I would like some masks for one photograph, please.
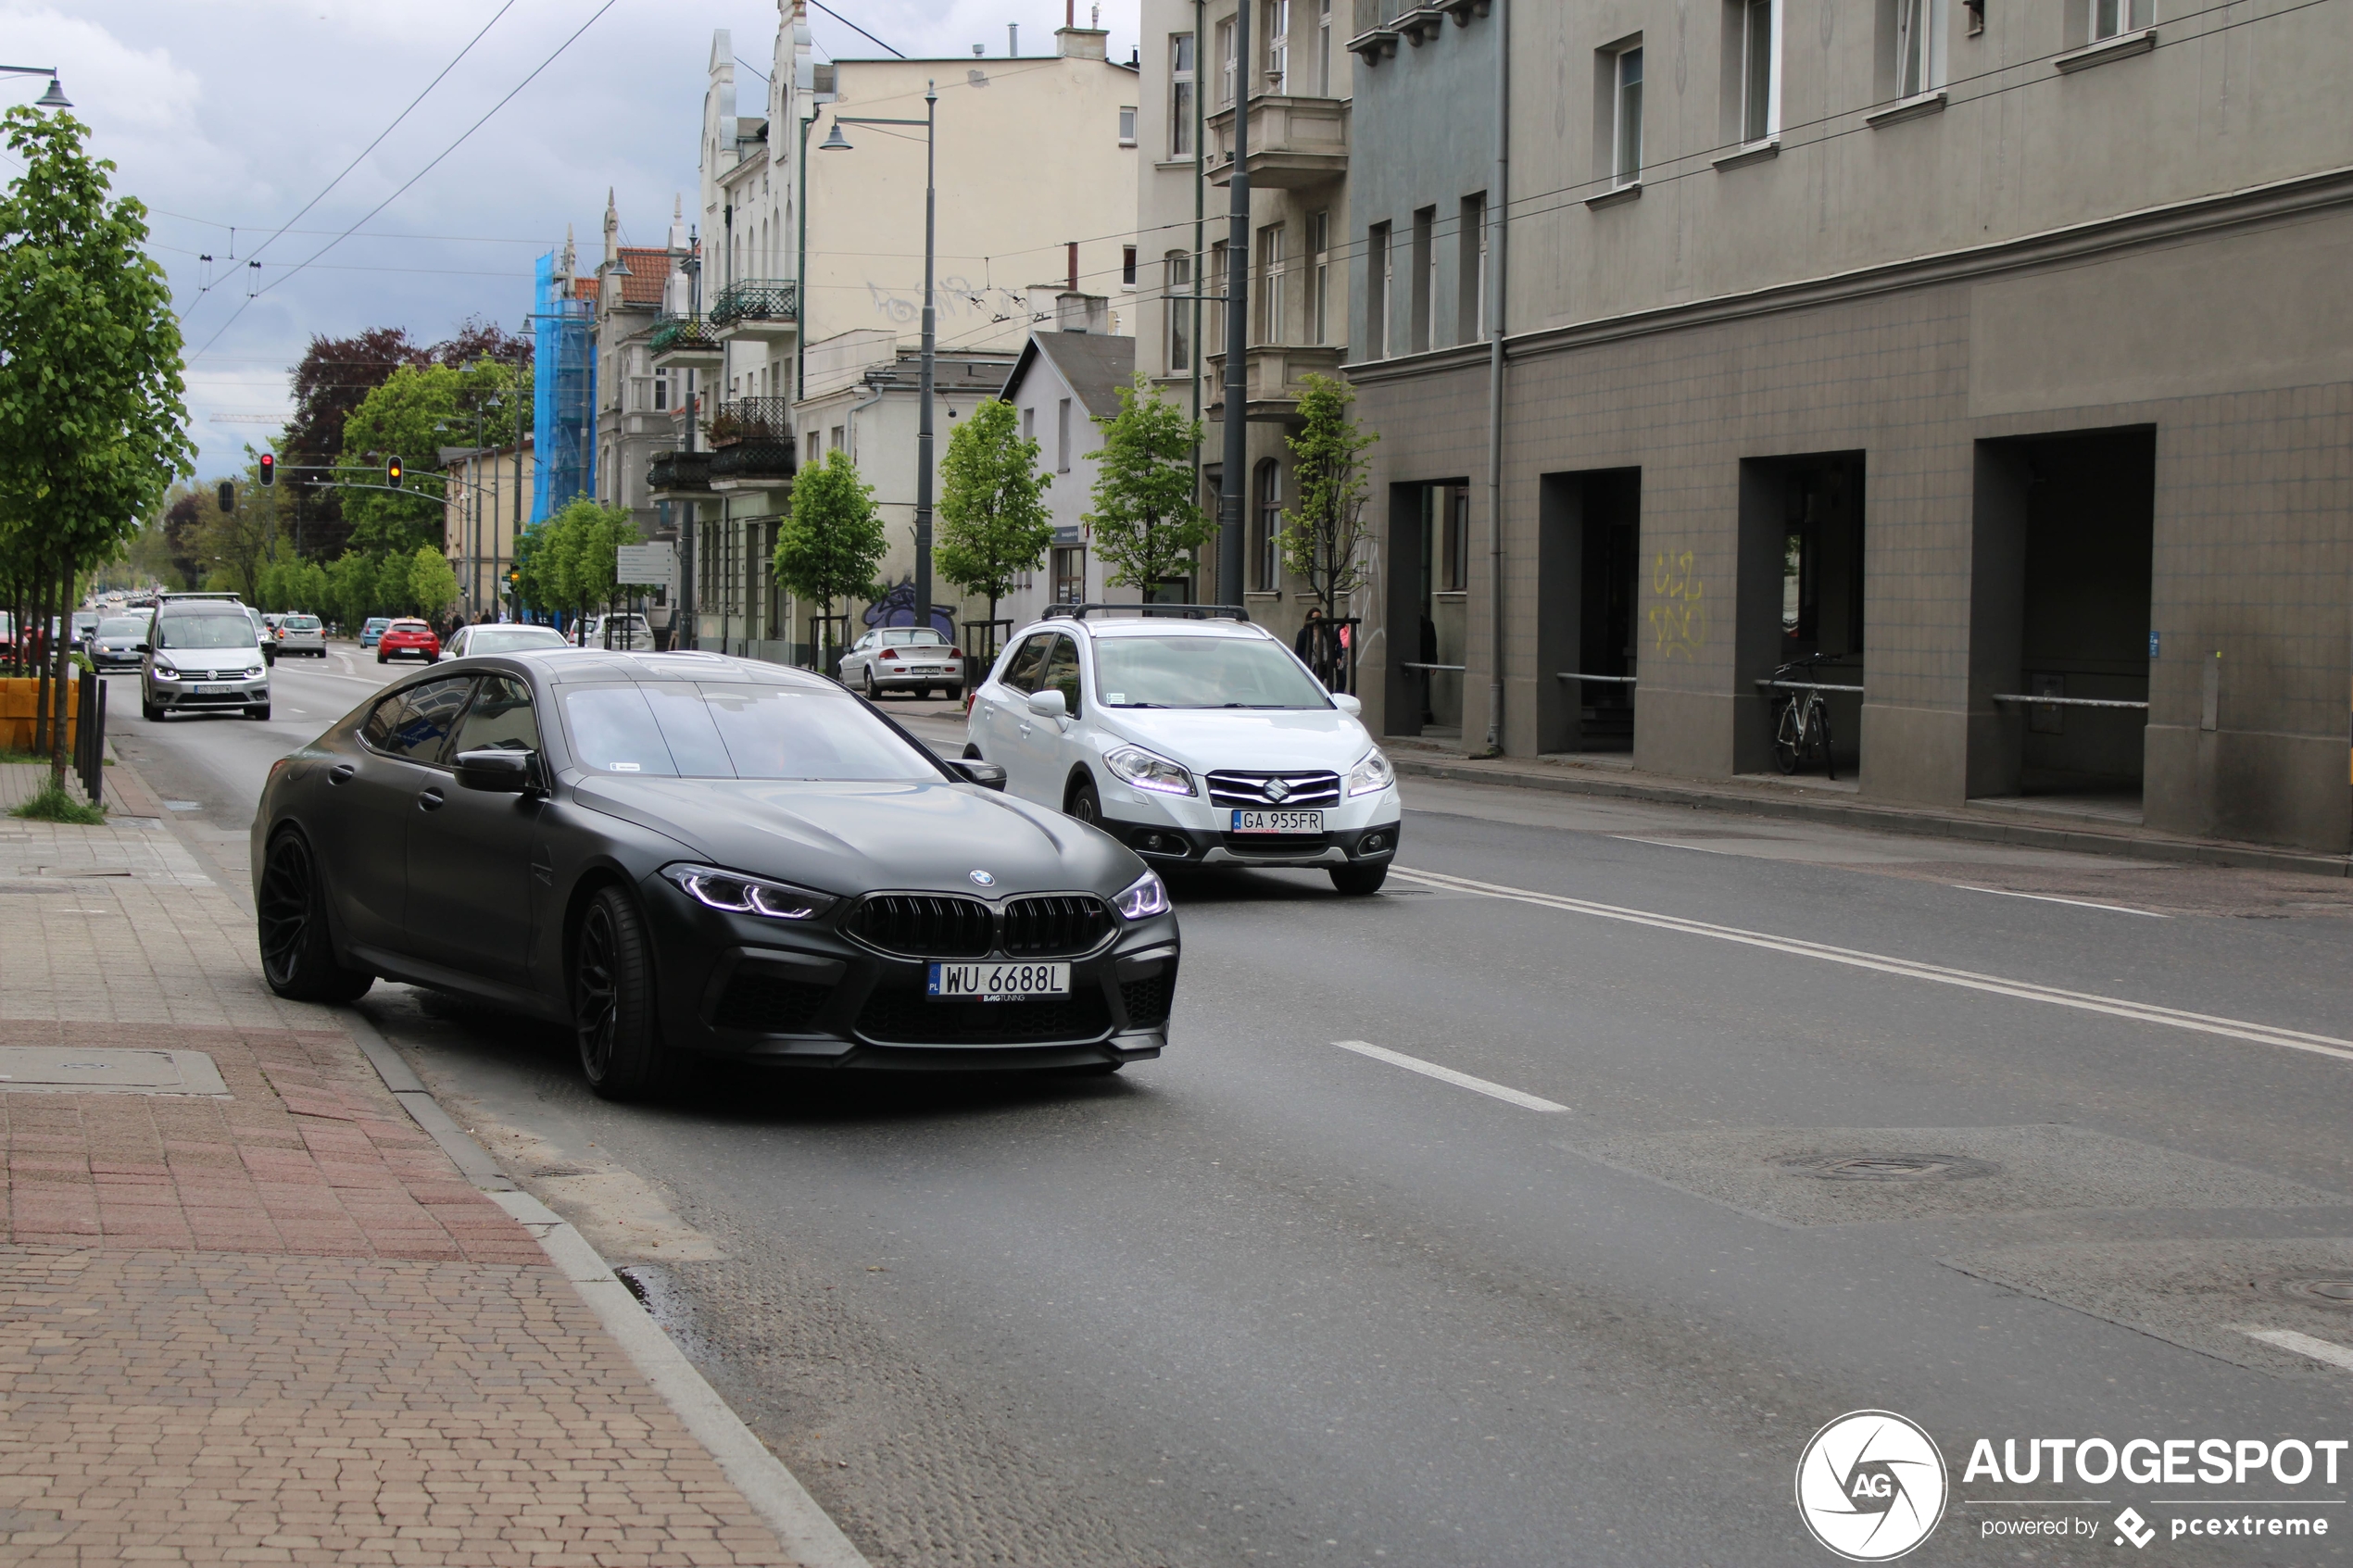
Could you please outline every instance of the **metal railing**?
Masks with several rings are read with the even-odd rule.
[[[745,396],[718,403],[705,429],[714,449],[739,442],[790,440],[792,435],[791,400],[785,396]]]
[[[800,288],[795,280],[743,280],[729,284],[721,290],[708,313],[711,325],[723,329],[747,320],[798,321]]]
[[[1403,669],[1447,672],[1466,672],[1466,666],[1463,665],[1411,662],[1401,662],[1399,667]]]
[[[715,354],[721,352],[722,345],[711,330],[707,318],[700,316],[680,316],[664,314],[658,317],[650,337],[651,353],[659,355],[679,350],[701,350]]]
[[[708,489],[713,454],[707,451],[686,452],[674,450],[656,455],[649,465],[648,484],[654,491],[688,491]]]
[[[1562,671],[1555,673],[1555,678],[1564,681],[1594,684],[1634,685],[1637,682],[1637,676],[1616,676]]]
[[[710,480],[759,479],[790,479],[797,471],[797,448],[792,437],[762,435],[733,441],[713,452],[708,471]]]
[[[1768,678],[1760,678],[1754,684],[1760,689],[1797,691],[1819,691],[1829,693],[1862,695],[1867,689],[1861,684],[1839,684],[1820,683],[1778,681]]]
[[[1995,694],[1991,698],[1992,702],[2032,706],[2068,707],[2147,710],[2149,702],[2117,699],[2105,699],[2012,694]]]
[[[74,721],[72,767],[82,783],[88,799],[94,804],[104,804],[104,760],[107,687],[94,669],[79,671],[76,711]]]

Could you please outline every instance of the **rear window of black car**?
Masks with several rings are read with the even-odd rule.
[[[626,775],[849,781],[938,782],[943,774],[896,734],[845,693],[735,683],[650,682],[634,684],[567,688],[561,705],[575,758],[585,768]]]

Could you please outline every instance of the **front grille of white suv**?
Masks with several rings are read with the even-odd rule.
[[[1332,807],[1340,803],[1341,784],[1339,775],[1330,771],[1279,772],[1214,771],[1207,775],[1210,800],[1215,805],[1229,807],[1304,809]]]

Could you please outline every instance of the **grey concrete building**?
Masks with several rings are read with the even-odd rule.
[[[1869,798],[1950,804],[1980,799],[2141,819],[2159,828],[2345,850],[2353,819],[2347,727],[2353,671],[2353,324],[2341,297],[2353,232],[2353,46],[2344,6],[2150,0],[1592,0],[1417,6],[1363,0],[1354,21],[1353,355],[1384,523],[1381,635],[1366,638],[1368,719],[1390,734],[1455,727],[1478,748],[1499,671],[1507,753],[1625,752],[1642,770],[1716,777],[1771,768],[1769,673],[1782,660],[1811,658],[1831,696],[1840,773]],[[1487,611],[1489,345],[1467,340],[1461,218],[1498,150],[1479,64],[1508,49],[1510,191],[1504,241],[1500,638]],[[1448,550],[1460,549],[1460,659],[1415,659],[1427,614],[1445,651]],[[1409,662],[1465,665],[1454,722]]]

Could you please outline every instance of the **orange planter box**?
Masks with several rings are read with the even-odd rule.
[[[0,749],[21,751],[32,749],[35,735],[39,682],[33,677],[0,678]],[[67,745],[71,746],[78,715],[78,682],[70,679],[61,687],[67,716]]]

